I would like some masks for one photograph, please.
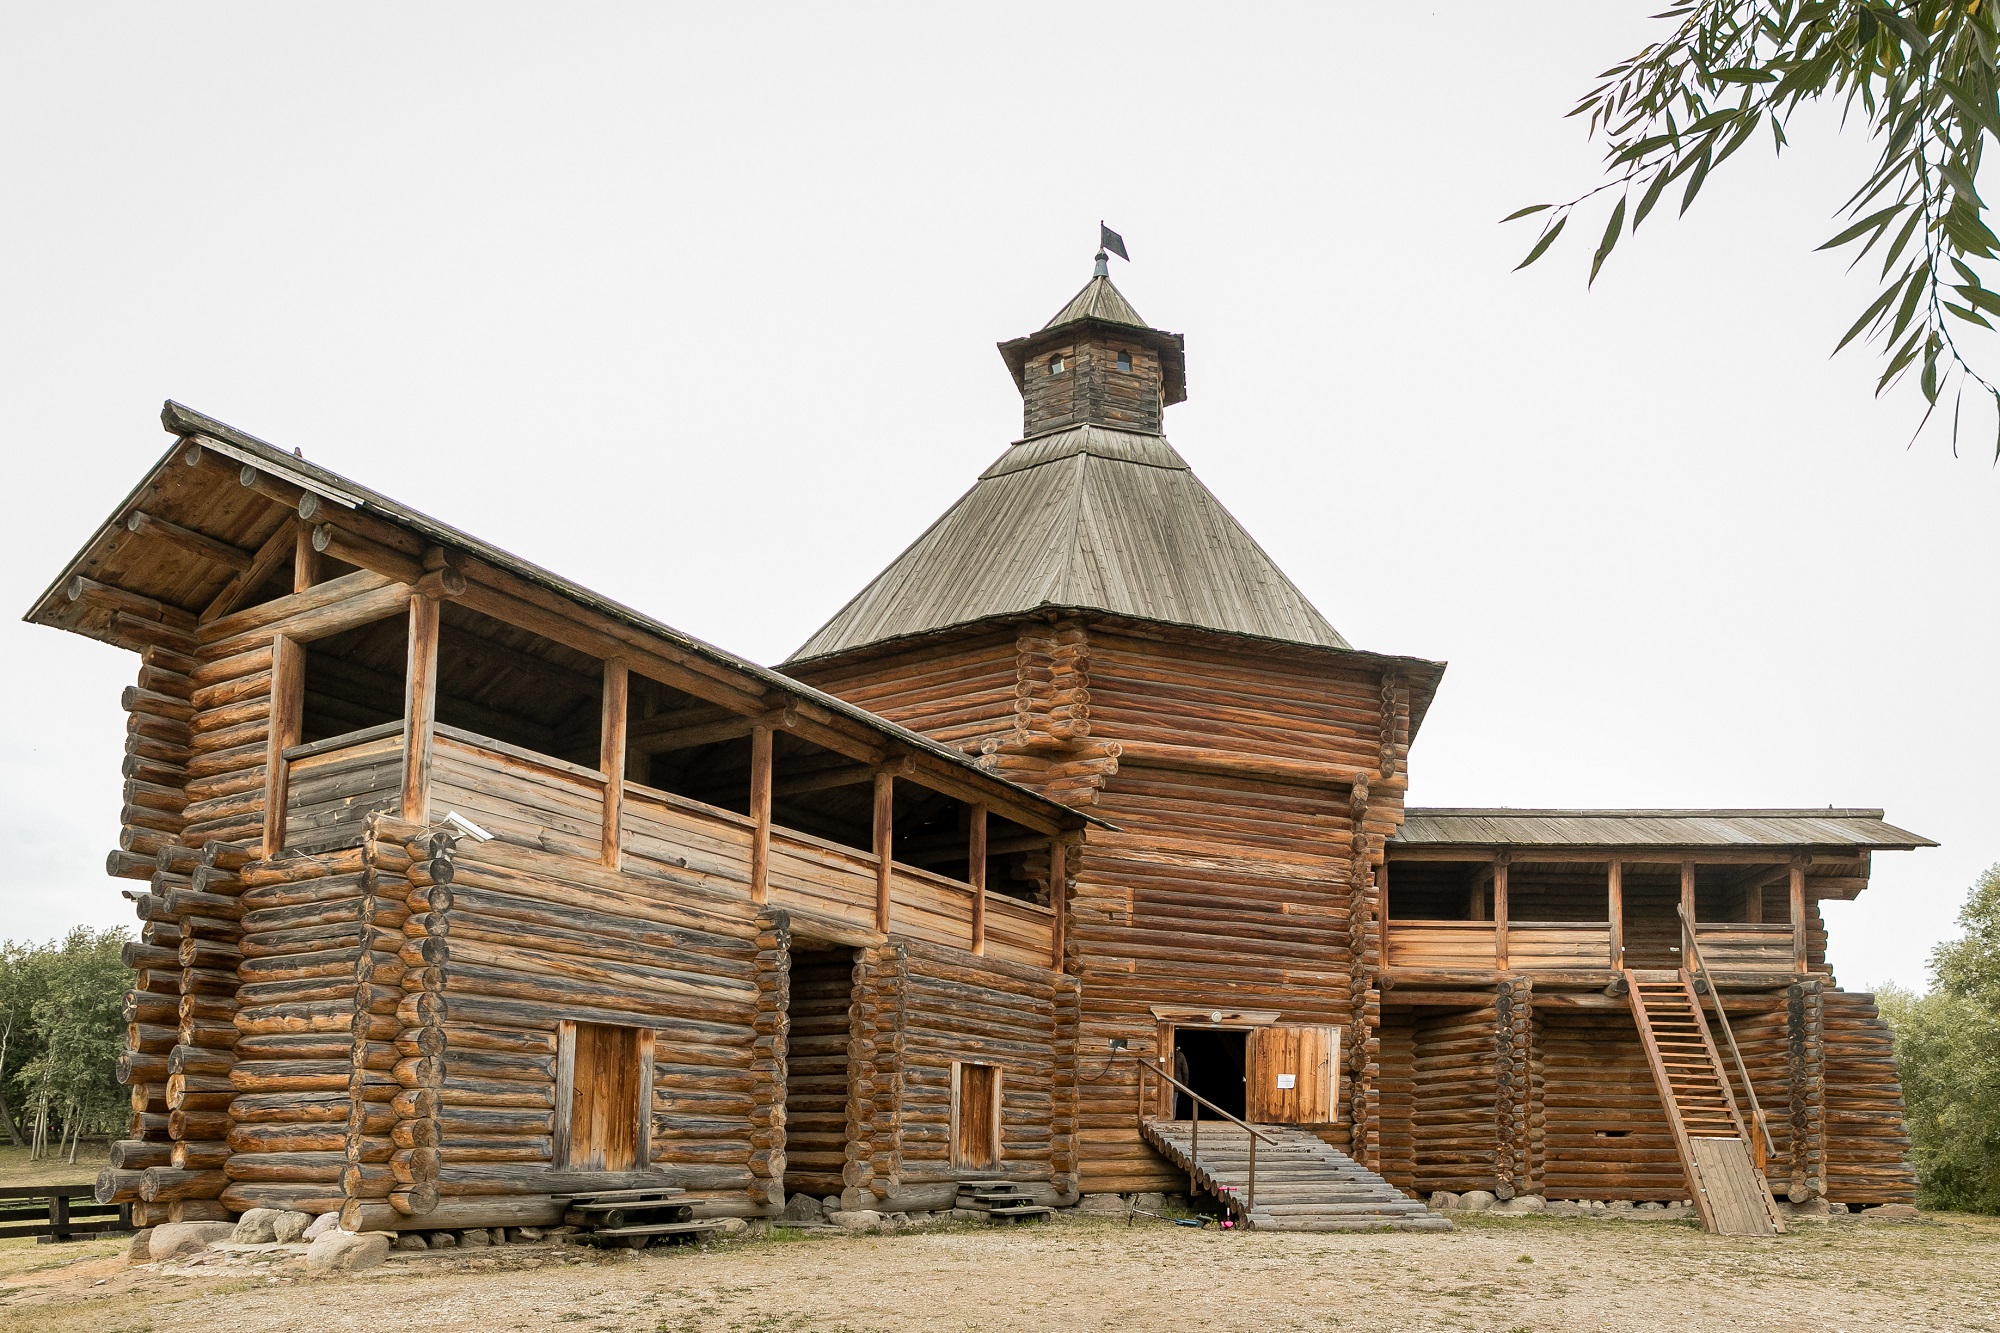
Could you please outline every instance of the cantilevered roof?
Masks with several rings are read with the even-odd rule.
[[[1146,328],[1146,323],[1106,275],[1095,275],[1044,327],[1044,331],[1084,319],[1098,319],[1106,322]]]
[[[983,783],[998,783],[1066,826],[1105,822],[983,769],[967,754],[822,691],[695,638],[302,458],[170,400],[162,410],[162,424],[181,439],[161,458],[31,607],[23,619],[118,644],[116,591],[124,588],[135,600],[173,608],[190,619],[232,577],[236,564],[187,553],[187,537],[227,558],[234,543],[238,560],[270,535],[252,525],[281,526],[290,520],[253,491],[237,485],[214,487],[181,461],[188,442],[278,479],[326,501],[394,525],[447,549],[486,563],[683,652],[739,674],[772,691],[775,700],[788,696],[842,715],[909,750],[924,752]],[[127,519],[142,506],[156,517],[164,517],[184,535],[178,542],[157,544],[127,528]],[[81,589],[109,585],[115,596],[108,604],[78,594]]]
[[[1048,607],[1098,609],[1130,617],[1325,647],[1350,647],[1193,473],[1164,437],[1085,424],[1018,442],[997,460],[964,496],[792,656],[795,661],[995,617]]]
[[[1793,847],[1812,846],[1896,850],[1935,846],[1936,842],[1886,823],[1881,809],[1630,809],[1624,810],[1493,808],[1489,809],[1412,807],[1393,842],[1399,845],[1658,847]]]

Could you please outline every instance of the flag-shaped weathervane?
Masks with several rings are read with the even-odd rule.
[[[1130,263],[1130,257],[1121,236],[1100,221],[1100,249],[1118,256]]]

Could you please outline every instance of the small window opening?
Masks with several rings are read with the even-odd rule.
[[[1132,360],[1130,351],[1126,349],[1120,349],[1117,354],[1117,370],[1129,373],[1132,369]]]
[[[435,722],[594,769],[600,761],[603,664],[599,659],[449,601],[440,610]]]
[[[1002,1072],[999,1066],[966,1062],[953,1065],[952,1130],[953,1160],[956,1168],[989,1169],[997,1165],[1000,1155]]]
[[[1059,375],[1065,372],[1065,358],[1063,354],[1059,353],[1051,357],[1049,363],[1049,374],[1054,375]]]
[[[404,715],[408,633],[406,612],[305,644],[302,720],[299,741],[309,743],[401,721]]]

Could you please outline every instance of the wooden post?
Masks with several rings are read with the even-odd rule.
[[[1065,845],[1059,833],[1052,838],[1050,856],[1050,897],[1052,912],[1052,955],[1050,967],[1060,972],[1064,966],[1067,905],[1067,874]]]
[[[890,925],[890,890],[892,871],[894,778],[890,772],[877,772],[874,777],[873,828],[875,853],[878,859],[877,878],[876,930],[886,935]]]
[[[771,827],[773,729],[765,725],[757,725],[751,731],[750,813],[755,822],[751,847],[751,894],[753,902],[762,903],[768,900],[768,870]]]
[[[1805,862],[1803,858],[1793,858],[1789,868],[1789,903],[1794,969],[1797,973],[1805,973],[1809,970],[1804,887]]]
[[[1508,916],[1509,912],[1508,883],[1509,867],[1508,854],[1503,851],[1496,856],[1493,869],[1493,916],[1495,931],[1496,970],[1504,973],[1509,966],[1508,931]]]
[[[320,554],[312,542],[312,525],[301,521],[295,521],[294,566],[294,593],[306,592],[319,581]]]
[[[262,855],[266,860],[282,849],[286,824],[288,776],[283,750],[298,743],[302,730],[305,645],[281,634],[274,638],[270,715],[267,740],[266,777]]]
[[[1610,966],[1615,970],[1623,969],[1623,927],[1622,862],[1615,859],[1608,864],[1608,913],[1610,946],[1609,950]]]
[[[987,872],[987,809],[984,804],[972,806],[970,814],[970,830],[968,880],[972,889],[971,932],[971,949],[974,954],[983,954],[985,950],[985,900]]]
[[[1751,876],[1751,880],[1744,890],[1743,919],[1746,924],[1763,924],[1763,888],[1766,876],[1761,870]]]
[[[629,668],[622,660],[607,660],[603,667],[600,754],[599,766],[606,778],[603,798],[600,861],[606,867],[617,869],[622,866],[622,800],[625,775],[628,712],[629,708]]]
[[[1685,859],[1680,862],[1680,904],[1683,915],[1681,968],[1686,969],[1692,968],[1691,949],[1696,919],[1695,862]]]
[[[417,594],[409,603],[408,644],[404,730],[404,768],[401,801],[401,818],[416,825],[429,823],[428,796],[435,714],[440,602],[437,598]]]

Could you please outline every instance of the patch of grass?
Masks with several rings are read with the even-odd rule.
[[[109,1147],[107,1143],[79,1143],[76,1161],[72,1166],[64,1156],[45,1155],[41,1160],[31,1162],[29,1148],[0,1145],[0,1186],[17,1186],[59,1184],[86,1184],[94,1182],[98,1172],[109,1166]]]

